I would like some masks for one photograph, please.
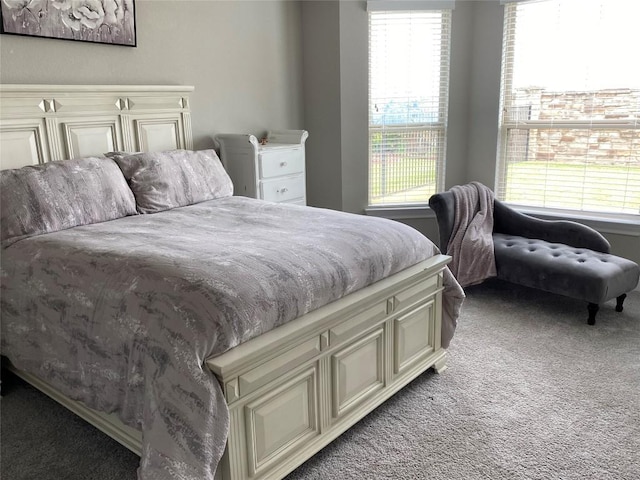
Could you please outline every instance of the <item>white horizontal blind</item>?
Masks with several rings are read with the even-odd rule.
[[[640,3],[636,0],[537,0],[506,4],[503,50],[501,127],[497,179],[497,194],[499,199],[521,205],[617,215],[640,215],[640,74],[638,70],[638,20],[640,16]]]
[[[422,11],[369,11],[369,205],[426,204],[429,196],[443,187],[448,99],[451,10]]]
[[[407,11],[430,10],[438,10],[449,9],[451,10],[455,8],[455,0],[367,0],[367,11]]]

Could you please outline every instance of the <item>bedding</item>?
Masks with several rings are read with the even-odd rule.
[[[82,225],[107,221],[137,213],[135,199],[116,163],[110,159],[89,157],[75,160],[52,162],[42,165],[0,171],[0,227],[2,247],[8,246],[19,239]]]
[[[229,423],[228,410],[219,384],[204,364],[204,360],[438,253],[437,247],[415,230],[398,222],[288,204],[275,204],[245,197],[224,197],[149,215],[137,215],[21,239],[2,251],[1,283],[2,303],[2,351],[18,368],[37,375],[68,396],[103,412],[115,412],[124,423],[143,431],[143,443],[139,479],[212,479],[225,445]],[[442,346],[448,346],[464,293],[446,269]]]
[[[214,150],[191,151],[187,150],[174,150],[174,151],[128,154],[113,153],[112,157],[120,167],[135,197],[139,213],[153,213],[232,195],[234,186]]]

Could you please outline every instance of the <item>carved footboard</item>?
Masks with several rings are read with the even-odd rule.
[[[442,271],[450,258],[439,255],[253,340],[206,362],[222,383],[230,411],[231,426],[226,453],[218,470],[224,480],[281,478],[321,449],[426,369],[433,367],[439,372],[445,368],[446,351],[440,345],[442,310]]]

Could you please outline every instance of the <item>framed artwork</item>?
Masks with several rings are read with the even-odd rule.
[[[1,33],[71,40],[129,46],[136,47],[135,12],[134,0],[0,0]]]

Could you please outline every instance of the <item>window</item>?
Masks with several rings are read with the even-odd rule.
[[[640,75],[638,71],[638,20],[640,16],[640,2],[633,0],[539,0],[506,3],[502,71],[500,137],[497,178],[497,197],[508,202],[521,205],[602,214],[620,218],[640,214]]]
[[[429,10],[388,11],[393,2],[370,2],[368,3],[369,15],[369,204],[374,206],[397,204],[427,204],[430,195],[443,188],[448,98],[451,9]],[[415,2],[411,5],[425,6],[425,2]],[[395,3],[406,8],[407,1]]]

